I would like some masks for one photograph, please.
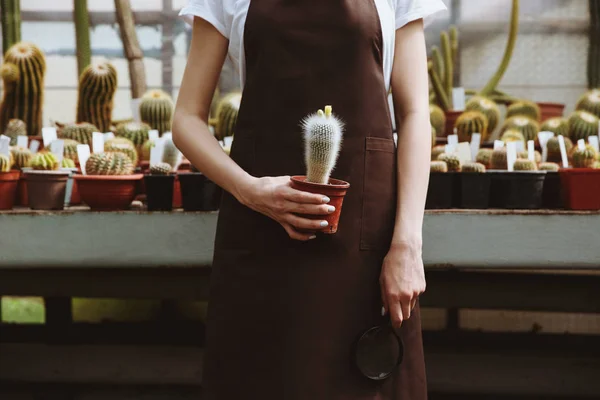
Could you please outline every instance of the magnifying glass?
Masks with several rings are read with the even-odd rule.
[[[360,337],[356,345],[355,352],[355,361],[358,368],[364,377],[376,381],[381,381],[391,376],[394,371],[402,362],[404,354],[404,348],[402,340],[396,333],[388,319],[388,322],[371,328],[365,331]]]

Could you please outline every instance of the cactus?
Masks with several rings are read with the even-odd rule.
[[[65,157],[65,158],[62,159],[61,164],[61,168],[70,168],[68,169],[76,168],[75,162],[71,159]]]
[[[214,122],[215,137],[219,140],[223,140],[224,137],[234,136],[234,131],[240,106],[242,95],[240,92],[232,92],[219,101],[216,112],[216,118]]]
[[[62,139],[69,139],[77,142],[83,144],[92,145],[92,136],[93,132],[99,132],[97,127],[89,123],[85,123],[69,124],[64,126],[59,132],[58,136]]]
[[[576,110],[582,111],[586,111],[594,115],[600,119],[600,88],[596,88],[589,91],[582,96],[581,96],[576,105]]]
[[[473,96],[466,104],[466,111],[478,111],[482,113],[487,117],[488,123],[488,132],[490,133],[494,131],[498,125],[500,118],[500,110],[497,104],[492,100],[488,98],[480,96]]]
[[[117,137],[106,141],[104,145],[104,152],[120,152],[126,154],[131,160],[134,166],[137,165],[138,159],[138,155],[136,147],[133,142],[128,139],[121,137]]]
[[[561,117],[554,117],[547,120],[543,122],[541,126],[540,131],[544,131],[553,132],[556,136],[561,135],[567,137],[569,132],[569,128],[568,119]]]
[[[131,122],[127,122],[118,125],[115,132],[117,136],[123,137],[130,140],[137,148],[141,148],[146,141],[148,141],[148,134],[150,129],[149,125],[145,123]]]
[[[23,135],[27,135],[26,124],[22,120],[16,119],[10,119],[5,129],[4,134],[11,138],[10,145],[14,147],[17,143],[17,137]]]
[[[508,130],[504,131],[500,139],[502,141],[505,143],[512,142],[517,142],[521,141],[521,142],[525,143],[525,138],[523,134],[518,130],[514,129],[506,129]]]
[[[128,175],[132,174],[134,170],[134,166],[130,158],[126,154],[119,152],[106,152],[104,153],[93,153],[88,159],[86,163],[86,173],[89,175]]]
[[[438,105],[445,111],[449,111],[452,107],[449,99],[445,91],[444,86],[433,65],[433,62],[429,61],[428,64],[428,71],[431,83],[434,90],[435,96],[437,100]]]
[[[21,41],[21,25],[20,4],[20,0],[2,0],[0,3],[0,8],[2,32],[2,54],[6,53],[9,48],[20,41]]]
[[[585,111],[574,111],[569,118],[569,137],[575,144],[580,139],[584,139],[587,141],[588,136],[598,135],[599,127],[599,119],[594,115]]]
[[[442,53],[444,61],[444,86],[445,92],[448,97],[450,105],[453,109],[452,98],[453,81],[454,73],[454,66],[455,60],[452,59],[452,52],[449,35],[446,31],[442,31],[440,35],[440,40],[442,49]]]
[[[430,164],[430,172],[433,173],[444,173],[448,172],[448,167],[445,161],[431,161]]]
[[[485,173],[486,171],[486,167],[484,164],[476,162],[472,162],[468,163],[465,163],[462,168],[462,172],[465,173]]]
[[[517,171],[533,171],[537,170],[537,168],[535,162],[528,159],[519,158],[515,161],[514,166],[514,170]]]
[[[525,100],[521,100],[513,103],[508,107],[507,111],[506,118],[509,118],[515,116],[524,116],[539,122],[541,118],[541,111],[539,107],[536,103],[529,101]]]
[[[539,164],[539,169],[540,171],[557,172],[559,169],[559,165],[555,163],[551,162],[545,162]]]
[[[490,165],[491,169],[500,170],[508,170],[507,155],[507,151],[505,147],[501,148],[502,149],[493,150],[491,157]]]
[[[80,77],[86,67],[90,66],[91,60],[90,31],[89,22],[89,16],[87,6],[87,0],[74,0],[74,21],[76,37],[76,50],[78,70]]]
[[[556,136],[549,139],[547,143],[547,161],[551,162],[555,162],[559,163],[562,159],[560,149],[559,138]],[[571,154],[573,147],[573,142],[567,137],[563,137],[565,144],[566,151],[568,156]]]
[[[305,160],[307,171],[307,181],[315,183],[328,184],[330,177],[332,171],[335,167],[340,150],[343,132],[343,124],[337,117],[333,115],[331,106],[325,106],[325,112],[319,110],[316,114],[312,114],[306,117],[302,122],[302,127],[304,132],[305,150]]]
[[[540,129],[539,124],[535,121],[529,118],[521,116],[514,116],[506,120],[502,126],[501,131],[503,133],[507,130],[512,129],[516,130],[522,133],[526,142],[530,140],[536,140]]]
[[[434,104],[429,104],[430,117],[430,121],[433,127],[435,128],[436,132],[443,133],[445,129],[446,117],[444,111],[438,106]]]
[[[160,135],[166,132],[170,132],[174,108],[173,102],[170,96],[165,92],[161,90],[150,90],[142,98],[140,105],[140,115],[142,122],[146,123],[153,129],[158,130]]]
[[[460,172],[462,167],[462,165],[460,159],[457,155],[444,153],[438,157],[438,161],[444,161],[447,165],[449,173],[450,172]]]
[[[57,157],[53,154],[48,152],[44,152],[42,153],[38,153],[33,156],[30,162],[30,167],[36,170],[57,170],[60,164]]]
[[[110,128],[114,97],[117,87],[117,71],[109,62],[100,62],[88,66],[82,73],[79,81],[78,96],[77,119],[77,123],[88,122],[98,127],[100,132],[108,132]]]
[[[157,164],[150,166],[150,174],[155,175],[167,175],[172,172],[172,167],[170,164],[161,162]]]
[[[582,150],[580,150],[579,147],[576,147],[572,155],[572,161],[573,167],[578,168],[592,168],[594,164],[597,160],[598,154],[594,148],[589,144]]]
[[[438,159],[439,155],[445,152],[445,146],[443,145],[437,145],[432,148],[431,155],[431,161],[434,161]]]
[[[155,145],[154,139],[153,141],[149,139],[143,144],[140,150],[140,157],[142,161],[148,161],[150,160],[150,156],[151,150]]]
[[[11,149],[11,154],[14,160],[13,167],[16,169],[21,169],[25,167],[28,167],[32,158],[32,154],[30,150],[26,148],[22,147],[15,147]]]
[[[162,162],[167,163],[171,166],[173,170],[177,170],[178,167],[182,160],[182,154],[176,146],[173,141],[171,135],[164,137],[164,149],[162,158]]]
[[[46,67],[45,57],[41,50],[34,44],[24,42],[20,42],[9,48],[4,57],[4,64],[1,72],[6,90],[0,108],[0,126],[3,130],[10,119],[16,118],[25,122],[27,127],[27,134],[31,136],[40,135],[42,126],[42,113],[44,82],[44,78]]]
[[[0,173],[3,172],[8,172],[11,170],[12,164],[10,157],[3,154],[0,154]]]
[[[487,117],[482,113],[478,111],[466,111],[457,118],[455,125],[457,135],[460,142],[470,142],[473,133],[480,133],[482,142],[487,138],[488,130],[488,124]]]
[[[534,162],[537,164],[541,163],[542,159],[542,156],[540,152],[536,151],[534,151]],[[522,151],[517,154],[517,158],[528,159],[529,155],[528,151]]]
[[[63,145],[64,147],[63,156],[72,160],[76,161],[77,159],[77,147],[80,143],[74,140],[68,139],[60,139],[58,140],[63,140]],[[51,149],[52,143],[45,147],[45,151],[50,151]]]
[[[476,157],[475,162],[483,164],[486,168],[490,168],[491,162],[491,158],[493,150],[492,149],[482,148],[484,149],[480,149],[476,155]]]

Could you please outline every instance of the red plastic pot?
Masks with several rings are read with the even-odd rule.
[[[60,210],[64,209],[67,182],[71,172],[60,170],[55,171],[51,170],[29,170],[24,172],[26,178],[29,208],[36,210]]]
[[[327,234],[333,234],[337,232],[339,220],[341,213],[344,198],[350,186],[350,183],[340,180],[334,179],[330,179],[329,184],[319,184],[306,181],[306,176],[291,176],[292,187],[298,190],[327,196],[330,200],[329,204],[334,206],[335,210],[333,213],[326,216],[304,215],[303,217],[316,220],[325,220],[328,222],[328,226],[318,231]]]
[[[443,135],[445,137],[454,134],[454,129],[455,123],[458,118],[464,111],[456,111],[452,110],[454,111],[447,111],[445,112],[446,120],[445,131]]]
[[[13,208],[15,202],[17,191],[17,187],[19,180],[20,175],[20,171],[13,171],[6,172],[0,172],[0,210],[9,210]]]
[[[77,175],[74,177],[82,201],[88,205],[93,211],[107,211],[124,210],[128,208],[135,197],[136,193],[136,186],[143,177],[143,174],[136,174],[132,175]]]
[[[539,102],[536,104],[540,107],[541,115],[541,121],[544,121],[550,118],[557,117],[563,117],[564,112],[565,104],[545,102]]]
[[[567,209],[576,210],[600,210],[600,170],[584,168],[576,169],[563,169],[559,170],[562,189],[562,193],[564,197],[564,205]]]

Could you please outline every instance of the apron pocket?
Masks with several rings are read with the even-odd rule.
[[[395,220],[396,202],[396,150],[393,139],[366,137],[364,176],[360,246],[360,250],[388,250],[391,242]]]

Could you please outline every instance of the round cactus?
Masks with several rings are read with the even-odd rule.
[[[430,172],[433,173],[444,173],[448,172],[448,167],[445,161],[431,161],[430,164]]]
[[[14,163],[14,169],[21,169],[25,167],[28,167],[32,158],[32,154],[30,150],[26,148],[22,147],[15,147],[11,149],[11,153],[13,157]]]
[[[62,161],[61,162],[61,168],[67,168],[71,169],[72,168],[76,168],[75,162],[72,159],[64,157]]]
[[[150,166],[150,173],[153,175],[167,175],[172,172],[172,168],[170,164],[161,162],[157,164]]]
[[[492,100],[486,97],[480,96],[473,96],[466,104],[466,111],[478,111],[482,113],[487,117],[488,123],[488,132],[491,133],[495,130],[498,125],[500,118],[500,110],[497,104]]]
[[[131,122],[127,122],[118,125],[116,129],[116,135],[128,139],[133,142],[136,148],[140,148],[148,139],[148,135],[150,128],[149,124],[143,123]]]
[[[540,121],[541,117],[541,111],[539,107],[536,103],[525,100],[521,100],[513,103],[508,107],[506,117],[509,118],[516,116],[522,116],[527,117],[535,121]]]
[[[437,132],[444,132],[445,128],[446,121],[446,117],[444,111],[438,106],[434,104],[429,104],[430,117],[430,121],[433,126]]]
[[[30,162],[30,167],[36,170],[56,170],[59,168],[60,164],[57,157],[53,154],[49,152],[45,152],[41,153],[38,153],[33,156]]]
[[[17,143],[17,136],[23,136],[27,135],[27,130],[25,122],[19,119],[10,119],[5,129],[4,134],[11,139],[10,144],[11,146],[15,146]]]
[[[549,162],[539,163],[539,170],[541,171],[556,172],[559,170],[559,166],[557,163]]]
[[[542,155],[538,151],[534,151],[534,162],[537,164],[541,163],[542,159]],[[517,154],[517,158],[528,159],[529,155],[528,151],[522,151]]]
[[[12,163],[9,157],[3,154],[0,154],[0,172],[8,172],[11,170],[12,164]]]
[[[216,113],[216,120],[214,125],[215,137],[219,140],[223,140],[224,137],[234,136],[234,131],[242,98],[242,94],[239,92],[232,92],[223,97],[218,103]]]
[[[117,71],[113,65],[107,62],[100,62],[89,65],[81,74],[79,84],[77,118],[77,123],[87,122],[99,127],[99,132],[108,132],[110,128],[113,105],[113,101],[117,88]]]
[[[92,145],[92,136],[93,132],[99,132],[99,130],[96,126],[89,123],[83,122],[85,123],[69,124],[63,127],[60,131],[58,136],[62,139],[69,139],[77,142],[83,144]]]
[[[569,118],[569,137],[575,144],[580,139],[584,139],[587,141],[588,136],[598,135],[599,123],[599,119],[594,115],[585,111],[574,111]]]
[[[126,154],[118,152],[106,152],[104,153],[93,153],[88,159],[86,163],[86,173],[90,175],[128,175],[132,174],[134,170],[134,166],[130,158]]]
[[[468,163],[465,163],[462,167],[462,172],[465,173],[482,173],[486,172],[486,168],[483,164],[476,162],[472,162]]]
[[[593,89],[584,94],[578,101],[576,105],[576,109],[580,111],[585,111],[594,115],[598,118],[600,118],[600,88],[596,88],[598,89]]]
[[[549,139],[547,143],[547,161],[551,162],[555,162],[559,163],[562,159],[561,156],[559,140],[558,135]],[[573,142],[567,137],[563,137],[565,143],[565,147],[568,158],[573,148]]]
[[[535,162],[528,159],[526,159],[518,158],[515,162],[513,167],[515,171],[533,171],[537,170],[537,168]]]
[[[450,172],[460,172],[462,167],[461,162],[458,156],[453,154],[442,153],[438,158],[438,161],[444,161],[447,165],[449,173]]]
[[[133,142],[123,137],[116,137],[105,142],[104,147],[104,152],[120,152],[126,154],[131,160],[134,165],[137,165],[138,158],[138,154],[135,146]]]
[[[488,124],[487,117],[482,113],[478,111],[466,111],[459,116],[455,122],[455,126],[459,141],[464,142],[470,142],[473,133],[481,133],[481,140],[483,141],[487,138],[488,130]]]
[[[431,153],[431,161],[435,161],[438,159],[439,155],[445,152],[445,146],[443,145],[437,145],[433,147]]]
[[[503,133],[501,137],[501,141],[505,143],[512,142],[521,142],[525,143],[525,138],[523,134],[518,130],[512,129],[508,129],[503,132]]]
[[[541,131],[553,132],[556,136],[561,135],[567,137],[569,133],[569,124],[567,119],[562,117],[556,117],[545,120],[542,124],[540,130]]]
[[[590,145],[586,145],[583,151],[576,147],[572,155],[572,161],[573,167],[578,168],[592,168],[594,164],[597,160],[598,154],[594,148]]]
[[[493,150],[491,157],[491,169],[500,170],[508,170],[507,155],[507,151],[505,147],[501,148],[502,149]]]
[[[171,131],[171,127],[174,105],[171,97],[165,92],[161,90],[149,90],[142,98],[140,104],[140,116],[141,120],[152,128],[158,130],[160,134]]]
[[[530,118],[522,116],[514,116],[507,119],[504,123],[501,129],[502,133],[509,129],[516,130],[522,133],[526,142],[530,140],[536,140],[538,134],[540,130],[539,124],[534,120]]]
[[[150,160],[150,156],[151,150],[155,145],[155,144],[154,140],[148,139],[142,146],[140,150],[140,157],[142,161],[148,161]]]
[[[475,161],[482,164],[487,168],[489,168],[491,164],[491,158],[493,150],[492,149],[482,148],[483,149],[479,149],[478,154],[477,152]]]

